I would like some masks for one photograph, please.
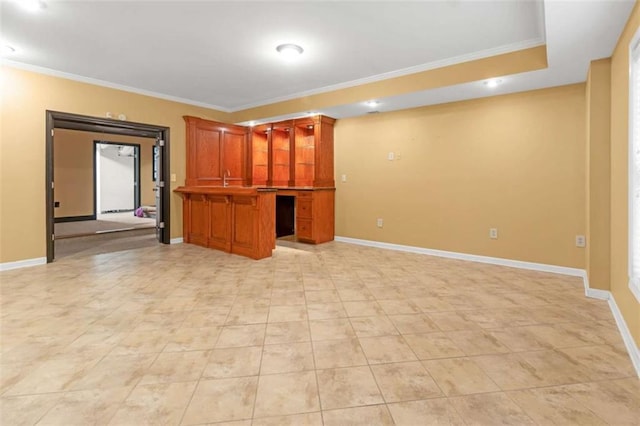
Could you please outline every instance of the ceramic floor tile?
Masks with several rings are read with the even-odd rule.
[[[348,316],[345,310],[342,302],[331,302],[329,303],[316,303],[307,305],[308,314],[309,320],[318,320],[338,318],[344,318]]]
[[[35,425],[57,402],[61,398],[61,394],[54,393],[52,394],[31,395],[11,397],[4,397],[0,398],[0,424],[5,425]]]
[[[322,303],[334,303],[342,301],[340,300],[337,290],[326,290],[322,291],[306,291],[305,294],[306,301],[308,305]]]
[[[532,366],[536,375],[540,377],[549,385],[555,385],[577,383],[589,380],[590,372],[577,362],[561,352],[553,350],[547,350],[543,351],[519,352],[518,356]]]
[[[340,299],[344,302],[347,301],[357,301],[374,300],[374,296],[369,290],[365,289],[339,289],[338,291]]]
[[[264,341],[265,333],[265,324],[254,324],[250,325],[226,326],[222,328],[216,344],[216,348],[240,347],[262,345]]]
[[[310,325],[311,337],[313,341],[344,339],[352,338],[356,337],[355,333],[348,319],[344,318],[345,319],[314,320],[310,321]]]
[[[113,387],[125,387],[137,384],[146,373],[153,362],[157,358],[158,354],[144,354],[142,355],[108,356],[103,359],[71,386],[69,390],[107,389]]]
[[[313,349],[316,369],[321,369],[363,365],[367,365],[367,359],[361,347],[360,342],[356,339],[343,339],[341,340],[333,340],[313,342]]]
[[[51,264],[0,273],[0,395],[0,424],[67,423],[104,424],[128,410],[137,423],[180,422],[176,413],[183,409],[183,424],[215,423],[219,426],[250,426],[255,412],[261,413],[255,424],[318,424],[347,423],[386,424],[393,415],[396,424],[459,424],[463,422],[501,424],[530,422],[523,412],[539,423],[632,424],[639,417],[640,385],[607,302],[586,298],[580,278],[332,242],[316,246],[280,240],[272,258],[256,261],[188,244],[163,246],[58,260]],[[333,401],[336,407],[320,405],[321,394],[307,401],[299,386],[316,384],[316,378],[325,378],[322,400]],[[196,382],[189,405],[179,406],[184,393],[175,389]],[[418,398],[385,405],[383,395],[390,400]],[[331,382],[326,377],[354,368]],[[437,388],[457,404],[438,397]],[[260,407],[255,407],[256,394],[260,393]],[[473,394],[478,398],[456,398]]]
[[[133,388],[133,386],[121,388],[112,388],[104,390],[92,390],[69,392],[64,394],[52,409],[48,411],[38,424],[44,425],[67,424],[85,424],[106,425],[116,412],[121,404],[130,393]]]
[[[465,424],[448,399],[444,398],[437,398],[427,400],[413,401],[387,404],[396,426],[413,426],[421,424],[423,425],[462,426]]]
[[[556,324],[545,324],[543,325],[539,325],[527,327],[530,332],[534,335],[537,340],[555,348],[563,348],[581,346],[586,346],[594,344],[590,340],[579,334],[561,327]]]
[[[297,414],[286,416],[281,416],[258,418],[253,420],[252,426],[323,426],[322,416],[320,412]]]
[[[536,423],[516,404],[504,393],[489,393],[452,398],[451,397],[450,401],[465,423],[472,425],[493,425],[497,424],[512,425],[535,425]]]
[[[469,356],[490,354],[507,353],[512,352],[509,348],[498,341],[499,340],[485,330],[476,330],[472,331],[462,331],[446,332],[447,337],[451,339],[465,354]]]
[[[212,351],[207,361],[202,373],[202,377],[209,378],[224,378],[250,376],[259,375],[263,346],[252,346],[250,347],[226,348],[216,349]]]
[[[294,305],[292,306],[271,306],[269,310],[269,314],[268,321],[270,323],[291,322],[296,321],[303,321],[307,320],[307,311],[305,306]]]
[[[163,352],[191,351],[213,349],[215,346],[222,327],[208,327],[206,328],[181,328],[176,330],[170,337],[167,344],[164,348]]]
[[[215,309],[198,310],[189,313],[181,324],[181,327],[192,328],[204,328],[224,325],[228,315],[230,308],[219,308]]]
[[[314,370],[314,361],[312,347],[310,342],[303,342],[301,343],[290,343],[275,345],[265,345],[263,350],[262,361],[260,371],[260,375],[311,370]]]
[[[503,390],[507,390],[531,388],[544,386],[548,384],[544,378],[537,374],[535,369],[517,354],[503,354],[499,355],[487,355],[470,358]]]
[[[368,366],[362,366],[360,367],[351,367],[335,369],[319,370],[317,373],[320,396],[323,410],[378,404],[384,402],[372,373]]]
[[[360,338],[360,343],[365,354],[370,364],[377,364],[394,362],[413,361],[417,360],[416,356],[409,345],[406,342],[402,336],[385,336],[381,337]]]
[[[451,396],[498,391],[499,387],[483,371],[475,362],[467,358],[452,358],[450,359],[444,359],[424,361],[422,363],[446,396]]]
[[[249,377],[222,379],[200,380],[183,417],[182,424],[188,425],[250,419],[252,415],[257,387],[258,377]]]
[[[375,378],[384,398],[387,403],[403,401],[423,399],[443,396],[441,391],[429,374],[420,362],[408,362],[404,363],[395,363],[370,366]]]
[[[384,311],[388,315],[416,314],[422,313],[420,309],[414,302],[406,299],[393,299],[391,300],[378,300],[378,302]]]
[[[5,396],[58,392],[72,389],[81,379],[85,375],[93,369],[100,359],[87,360],[75,358],[64,358],[62,359],[53,359],[43,363],[31,373],[27,373],[22,380],[17,381],[17,383],[6,391]]]
[[[355,426],[393,426],[394,422],[385,405],[369,405],[371,406],[358,407],[323,411],[324,426],[342,426],[346,425]]]
[[[390,319],[386,316],[367,316],[365,317],[350,318],[350,322],[358,337],[374,337],[394,335],[400,334]]]
[[[488,333],[509,349],[516,352],[548,349],[552,349],[552,346],[543,339],[540,338],[530,330],[530,327],[510,327],[508,328],[498,329],[489,331]]]
[[[318,388],[314,371],[301,372],[260,376],[255,404],[255,408],[254,417],[280,416],[285,415],[318,411],[320,407],[318,396]]]
[[[204,368],[207,364],[210,354],[208,351],[191,351],[185,352],[161,353],[145,373],[139,384],[182,382],[197,381],[200,377]]]
[[[161,330],[144,330],[132,332],[123,339],[112,351],[110,355],[133,355],[145,353],[157,353],[162,351],[166,345],[168,337],[173,333],[173,330],[159,329]]]
[[[390,315],[389,318],[401,334],[415,334],[439,331],[439,329],[433,321],[425,314],[411,314],[409,315]]]
[[[596,346],[586,346],[571,348],[559,349],[558,352],[566,355],[571,360],[576,362],[586,370],[589,377],[593,381],[636,376],[635,371],[629,361],[629,357],[624,347],[615,347],[608,345],[600,345]]]
[[[348,301],[343,303],[344,309],[345,309],[349,317],[356,317],[373,316],[384,315],[384,312],[379,304],[375,301]]]
[[[551,388],[531,389],[509,392],[508,396],[517,404],[538,424],[548,424],[605,425],[606,423],[592,412],[588,407],[583,405],[560,388],[556,387]]]
[[[403,334],[405,340],[419,359],[423,360],[443,358],[461,357],[465,355],[463,351],[459,349],[457,345],[443,333],[437,331],[436,333],[414,334]]]
[[[420,308],[422,312],[427,313],[446,312],[455,310],[455,308],[450,304],[438,297],[418,297],[412,301]]]
[[[196,385],[196,382],[184,382],[180,383],[166,383],[160,384],[138,385],[124,402],[111,420],[110,425],[134,424],[138,425],[179,424]]]
[[[306,305],[305,291],[273,291],[271,298],[271,306],[287,306]]]
[[[310,341],[309,325],[307,321],[302,321],[298,322],[293,322],[273,323],[267,324],[264,344],[273,344],[288,343]]]
[[[637,425],[640,418],[640,396],[631,392],[625,387],[617,383],[619,381],[600,381],[602,382],[576,384],[562,387],[568,394],[583,405],[587,407],[600,418],[612,425]]]
[[[456,311],[452,312],[430,312],[429,317],[437,326],[440,330],[445,331],[474,330],[481,328],[477,323],[468,318],[467,314],[463,311]]]

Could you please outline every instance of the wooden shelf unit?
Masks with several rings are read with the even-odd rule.
[[[270,173],[269,170],[270,163],[269,158],[270,134],[271,129],[269,125],[259,126],[253,127],[249,133],[250,143],[251,148],[250,152],[251,156],[248,162],[251,165],[250,170],[249,179],[254,186],[267,185],[268,177]]]
[[[334,151],[333,128],[336,119],[324,116],[315,116],[261,125],[252,128],[249,132],[252,149],[248,160],[251,172],[248,179],[250,185],[263,185],[278,187],[334,187]],[[260,150],[267,145],[268,153],[267,178],[264,180],[264,158]]]
[[[300,241],[316,244],[334,240],[335,206],[333,138],[334,119],[323,116],[308,117],[255,126],[250,128],[186,116],[187,177],[184,186],[175,190],[183,197],[183,233],[184,241],[258,259],[270,255],[275,245],[276,215],[276,195],[295,197],[289,223],[294,222],[296,238]],[[229,186],[224,188],[225,179]]]

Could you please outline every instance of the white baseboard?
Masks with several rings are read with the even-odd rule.
[[[4,271],[9,270],[46,264],[46,257],[42,257],[40,258],[36,258],[17,261],[11,262],[0,263],[0,271]]]
[[[469,261],[505,266],[509,267],[575,276],[583,278],[586,297],[599,299],[608,301],[609,306],[637,374],[640,378],[640,352],[612,295],[609,291],[590,288],[587,272],[581,269],[506,259],[460,253],[387,243],[353,238],[336,236],[335,241],[386,249]]]
[[[183,237],[178,237],[180,238],[176,238],[170,239],[170,244],[179,244],[183,243]]]
[[[622,337],[634,367],[639,378],[640,378],[640,352],[633,338],[615,301],[615,299],[611,293],[608,299],[608,303]]]
[[[582,269],[522,261],[500,258],[439,250],[381,242],[336,236],[335,241],[380,248],[413,253],[477,262],[530,270],[562,274],[572,276],[585,277],[585,271]]]

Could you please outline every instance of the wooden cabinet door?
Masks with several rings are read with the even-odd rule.
[[[223,184],[224,173],[227,172],[227,182],[232,185],[245,185],[247,181],[247,128],[193,117],[185,116],[184,118],[187,125],[187,173],[186,186],[219,186]]]
[[[244,185],[246,180],[246,174],[247,137],[246,130],[242,128],[237,129],[236,128],[227,129],[223,132],[222,141],[220,148],[221,170],[221,175],[227,172],[229,177],[226,181],[231,185]]]
[[[188,200],[188,217],[183,218],[187,224],[187,241],[191,243],[207,247],[207,244],[209,230],[209,207],[206,195],[196,194],[190,194]]]
[[[233,210],[232,214],[233,232],[231,240],[232,252],[252,257],[257,244],[257,236],[258,216],[257,212],[256,197],[246,196],[248,197],[238,196],[233,196]]]
[[[220,195],[208,195],[209,205],[209,220],[208,247],[215,248],[229,252],[231,251],[231,214],[230,196]]]

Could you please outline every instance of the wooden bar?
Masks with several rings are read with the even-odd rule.
[[[249,257],[255,259],[270,257],[275,246],[275,189],[248,187],[192,186],[183,186],[174,190],[183,197],[183,237],[185,243],[191,243]]]

